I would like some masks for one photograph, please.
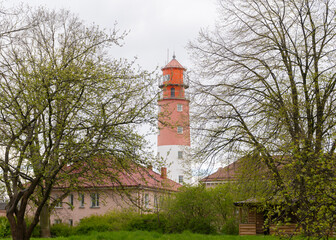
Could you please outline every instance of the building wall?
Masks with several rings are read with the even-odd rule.
[[[6,217],[6,210],[0,210],[0,217]]]
[[[159,117],[159,125],[158,146],[169,145],[181,145],[190,146],[190,134],[189,111],[189,101],[182,99],[165,99],[159,101],[159,106],[160,110]],[[177,127],[183,127],[183,133],[178,133]],[[182,105],[182,111],[178,111],[177,106],[178,104]]]
[[[69,203],[69,196],[64,199],[61,206],[55,207],[52,212],[50,218],[51,224],[62,222],[63,223],[67,223],[71,225],[77,225],[81,219],[93,215],[102,215],[111,211],[126,209],[132,209],[139,212],[150,212],[155,210],[157,206],[154,204],[159,202],[159,199],[162,193],[152,190],[132,190],[125,192],[108,189],[99,191],[87,190],[80,192],[72,192],[73,198],[73,206],[71,207]],[[91,199],[91,195],[96,193],[99,194],[99,206],[95,207],[92,207]],[[84,194],[84,206],[81,206],[80,199],[80,193]],[[51,196],[60,196],[62,192],[54,191]]]
[[[162,159],[167,167],[168,172],[167,174],[168,178],[172,180],[181,184],[183,183],[179,181],[179,176],[183,176],[183,182],[188,183],[190,183],[190,174],[186,174],[186,172],[190,167],[190,163],[188,159],[189,157],[190,147],[188,146],[176,145],[165,145],[163,146],[158,146],[158,149],[157,149],[159,157],[162,158]],[[178,154],[179,151],[182,152],[182,158],[179,158]]]

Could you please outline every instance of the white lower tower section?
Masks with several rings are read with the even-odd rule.
[[[158,155],[159,157],[167,168],[167,174],[170,179],[181,184],[185,183],[187,184],[191,184],[190,161],[189,157],[190,153],[190,146],[174,145],[164,145],[162,146],[158,146],[157,151],[158,149]]]

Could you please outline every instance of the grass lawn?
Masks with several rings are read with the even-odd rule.
[[[284,238],[280,238],[273,236],[266,236],[262,235],[254,236],[249,236],[227,235],[210,235],[196,234],[188,232],[185,232],[181,234],[161,234],[156,232],[138,231],[118,231],[114,232],[94,232],[87,235],[77,235],[66,237],[51,238],[53,240],[279,240]],[[50,240],[50,238],[31,238],[33,240]],[[294,237],[293,240],[302,240],[302,237]],[[333,239],[335,240],[336,238],[329,238],[330,240]],[[8,238],[4,240],[11,240]]]
[[[156,232],[136,231],[132,232],[124,231],[118,232],[108,232],[92,233],[88,235],[80,235],[76,236],[64,237],[52,238],[52,240],[232,240],[277,240],[278,238],[270,236],[244,236],[222,235],[209,235],[195,234],[187,232],[180,234],[161,234]],[[43,238],[31,238],[36,240],[40,240]]]

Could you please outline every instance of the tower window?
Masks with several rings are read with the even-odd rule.
[[[179,183],[182,184],[183,184],[183,175],[179,175]]]
[[[177,133],[179,134],[183,134],[183,127],[179,126],[177,128]]]
[[[163,76],[163,81],[165,82],[170,80],[170,75],[168,74]]]
[[[183,105],[181,104],[177,104],[177,110],[178,112],[182,112],[183,110]]]
[[[171,97],[175,97],[175,88],[171,88]]]
[[[178,151],[178,159],[182,159],[183,157],[183,151]]]

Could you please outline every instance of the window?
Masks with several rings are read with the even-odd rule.
[[[183,105],[181,104],[177,104],[177,110],[178,112],[182,112],[183,110]]]
[[[182,184],[183,184],[183,175],[179,175],[179,183]]]
[[[74,199],[73,194],[70,194],[69,197],[69,207],[73,207],[74,201]]]
[[[57,202],[55,206],[55,208],[62,208],[62,200],[61,200],[59,195],[57,195],[56,194],[55,199]]]
[[[79,203],[80,207],[82,207],[83,209],[85,201],[84,200],[84,195],[85,194],[81,193],[79,195]]]
[[[144,197],[144,207],[147,208],[148,208],[149,204],[149,195],[147,192]]]
[[[154,207],[157,208],[158,206],[158,199],[156,194],[154,197]]]
[[[170,75],[168,74],[163,76],[163,81],[165,82],[170,80]]]
[[[73,224],[73,220],[71,219],[70,218],[68,222],[69,226],[71,226],[72,228]]]
[[[98,193],[94,193],[90,195],[91,197],[91,206],[92,208],[96,208],[99,207],[99,195]]]
[[[55,219],[54,222],[54,224],[61,224],[62,222],[62,220],[60,219]]]
[[[178,159],[183,159],[183,151],[178,151]]]
[[[177,128],[177,133],[179,134],[183,134],[183,127],[179,126]]]
[[[171,97],[175,97],[175,88],[171,88]]]

